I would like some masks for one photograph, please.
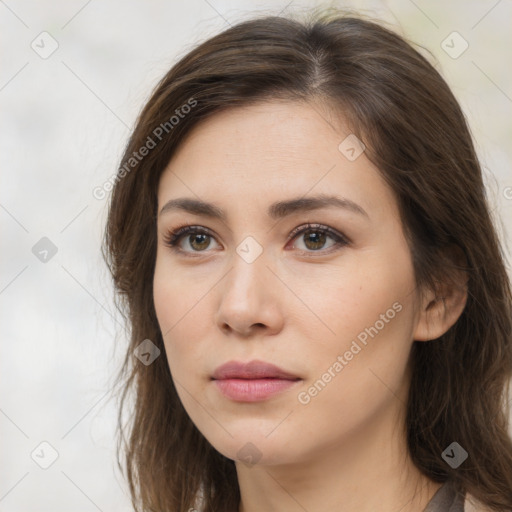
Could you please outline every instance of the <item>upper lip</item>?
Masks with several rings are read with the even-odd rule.
[[[253,360],[246,363],[234,361],[228,362],[218,367],[214,372],[211,378],[215,380],[230,379],[252,379],[273,378],[277,378],[289,380],[299,380],[300,378],[272,364],[258,360]]]

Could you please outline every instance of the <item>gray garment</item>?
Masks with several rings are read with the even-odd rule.
[[[456,491],[451,481],[447,481],[439,488],[427,505],[423,512],[464,512],[464,505],[465,497]]]

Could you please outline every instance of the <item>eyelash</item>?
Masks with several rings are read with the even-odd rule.
[[[324,225],[307,223],[307,224],[296,228],[291,232],[288,242],[297,238],[302,234],[309,231],[325,234],[332,238],[336,243],[326,250],[319,249],[307,251],[301,250],[301,253],[306,254],[319,253],[324,255],[329,254],[334,250],[348,245],[351,243],[348,238],[329,227]],[[180,241],[186,234],[203,234],[214,238],[213,234],[208,230],[200,226],[192,225],[185,225],[173,231],[169,231],[164,235],[163,240],[166,246],[170,247],[174,251],[189,257],[196,257],[201,256],[201,253],[207,251],[193,251],[197,255],[193,255],[188,251],[184,251],[178,247]]]

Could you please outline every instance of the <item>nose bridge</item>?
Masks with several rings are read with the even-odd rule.
[[[279,308],[275,301],[275,286],[272,282],[275,278],[268,268],[270,252],[264,251],[262,246],[257,247],[252,240],[244,240],[237,248],[236,253],[233,254],[232,265],[222,288],[217,317],[220,327],[224,328],[228,326],[232,329],[245,335],[249,332],[252,325],[264,326],[273,331],[280,328],[282,319]]]
[[[252,237],[248,237],[236,247],[236,254],[233,255],[232,267],[228,281],[231,294],[234,290],[234,296],[247,294],[254,299],[260,294],[265,292],[265,288],[268,284],[267,280],[270,273],[267,268],[268,262],[269,251],[265,251],[261,245]]]

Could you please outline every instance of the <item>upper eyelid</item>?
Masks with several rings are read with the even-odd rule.
[[[336,229],[326,225],[318,223],[312,223],[308,222],[297,227],[293,229],[290,233],[290,240],[301,234],[305,231],[310,230],[316,230],[325,232],[328,236],[340,238],[346,242],[350,242],[349,238],[343,233]]]

